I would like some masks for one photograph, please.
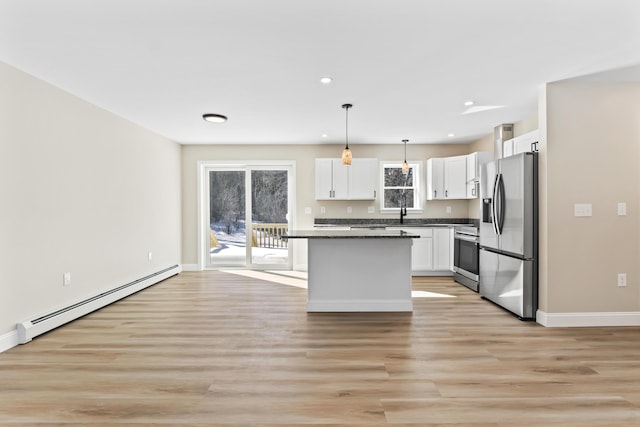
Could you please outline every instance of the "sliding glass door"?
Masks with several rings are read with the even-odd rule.
[[[208,224],[207,267],[214,268],[240,267],[245,268],[290,268],[290,249],[287,241],[281,237],[289,229],[290,217],[291,167],[279,166],[211,166],[206,169],[208,204]]]

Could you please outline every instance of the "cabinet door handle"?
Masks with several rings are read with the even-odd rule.
[[[445,197],[448,197],[448,190],[445,190]]]
[[[437,190],[434,190],[434,196],[432,197],[436,198],[437,196]]]
[[[375,200],[376,196],[376,190],[374,190],[373,193],[373,197]]]

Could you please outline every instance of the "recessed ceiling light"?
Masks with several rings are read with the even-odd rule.
[[[320,80],[321,83],[327,85],[331,84],[333,80],[331,77],[325,76],[327,77],[322,77]]]
[[[475,104],[475,102],[471,100],[464,102],[464,105],[467,106],[471,106]]]
[[[227,121],[227,117],[223,115],[219,114],[203,114],[202,118],[206,121],[214,123],[222,123]]]
[[[450,133],[446,136],[450,137],[454,137],[456,135],[454,133]]]
[[[321,136],[322,138],[326,138],[329,136],[326,134],[322,134]]]

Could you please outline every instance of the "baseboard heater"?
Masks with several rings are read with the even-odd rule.
[[[18,341],[21,345],[29,342],[35,337],[72,321],[121,299],[177,274],[180,273],[180,265],[175,265],[149,275],[87,299],[50,313],[28,321],[17,323]]]

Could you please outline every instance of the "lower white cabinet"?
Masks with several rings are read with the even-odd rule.
[[[390,229],[400,229],[410,233],[420,235],[420,238],[416,238],[412,239],[412,275],[418,276],[443,275],[453,275],[452,269],[453,257],[452,253],[453,245],[452,239],[453,237],[452,229],[448,227],[395,227]]]
[[[433,270],[440,271],[453,271],[452,248],[452,229],[448,227],[433,228]]]

